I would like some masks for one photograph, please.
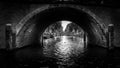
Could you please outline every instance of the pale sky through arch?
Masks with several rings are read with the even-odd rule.
[[[67,26],[67,25],[71,23],[70,21],[61,21],[61,26],[63,27],[63,31],[65,31],[65,30]]]

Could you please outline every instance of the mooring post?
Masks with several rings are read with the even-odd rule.
[[[13,49],[15,46],[15,33],[13,33],[12,28],[12,24],[6,24],[5,33],[6,31],[6,48],[9,49]]]
[[[108,26],[108,30],[107,37],[108,38],[107,41],[108,45],[107,43],[108,46],[108,49],[113,49],[114,45],[114,25],[113,24],[109,24]]]

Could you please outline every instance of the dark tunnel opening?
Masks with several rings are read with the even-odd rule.
[[[120,34],[119,27],[120,29],[119,22],[119,18],[120,14],[119,7],[111,6],[107,5],[105,1],[103,0],[99,1],[99,5],[95,4],[97,2],[93,1],[90,1],[90,4],[85,1],[88,4],[83,4],[75,0],[55,0],[52,2],[48,2],[50,3],[44,2],[44,5],[40,2],[20,2],[1,2],[0,21],[0,68],[54,68],[120,68],[120,56],[119,35]],[[66,23],[68,23],[65,29],[64,28]]]
[[[101,38],[96,36],[94,28],[95,29],[97,29],[99,32],[99,29],[95,28],[96,27],[98,26],[96,24],[95,26],[95,27],[92,25],[92,23],[96,23],[95,22],[90,15],[82,11],[72,8],[64,7],[59,7],[61,8],[56,8],[48,9],[34,16],[33,19],[37,20],[34,22],[36,23],[35,28],[35,34],[36,38],[34,38],[35,42],[38,43],[35,41],[39,39],[36,39],[40,36],[45,29],[47,27],[51,24],[58,21],[62,20],[66,20],[74,22],[80,26],[87,34],[88,32],[88,37],[90,42],[89,43],[89,44],[96,45],[100,43],[101,42],[102,42]]]
[[[92,46],[90,45],[98,46],[99,43],[102,42],[100,38],[97,36],[96,35],[94,31],[95,31],[94,29],[95,27],[90,23],[96,23],[92,17],[88,14],[84,12],[73,8],[67,7],[60,7],[58,8],[54,8],[48,9],[39,13],[40,14],[35,15],[26,22],[23,28],[22,28],[17,36],[20,36],[21,37],[20,40],[24,41],[24,39],[26,40],[29,38],[31,38],[30,40],[32,41],[26,43],[30,43],[26,45],[25,43],[27,42],[20,42],[24,44],[20,45],[20,48],[18,46],[18,49],[15,53],[15,59],[16,57],[15,61],[17,60],[23,64],[23,66],[25,62],[25,64],[29,64],[36,62],[34,63],[38,62],[36,63],[43,63],[40,65],[50,65],[45,63],[49,63],[49,62],[54,65],[55,64],[56,66],[56,63],[55,63],[57,60],[53,58],[50,58],[43,56],[42,51],[43,53],[42,45],[39,41],[40,37],[47,27],[54,23],[58,21],[67,20],[75,23],[81,27],[88,35],[87,34],[88,40],[88,47]],[[29,37],[25,39],[24,36],[25,38],[26,31],[30,28],[32,29],[31,35],[32,36],[27,36]],[[29,27],[32,25],[34,25],[36,25],[32,27],[34,28]],[[77,60],[76,62],[79,64],[79,63]],[[26,49],[26,47],[29,47],[29,48]],[[22,49],[21,52],[19,49]],[[84,61],[80,61],[83,62],[84,64]],[[79,57],[78,57],[79,59],[81,58]],[[31,47],[29,46],[33,46]],[[86,54],[85,52],[84,54]],[[31,64],[33,65],[35,64]]]

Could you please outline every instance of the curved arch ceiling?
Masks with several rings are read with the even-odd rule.
[[[35,24],[36,22],[35,29],[37,29],[36,33],[37,32],[39,32],[39,35],[44,29],[44,28],[51,24],[53,22],[60,20],[69,20],[75,22],[80,25],[81,29],[82,27],[84,31],[85,30],[89,35],[91,43],[95,43],[96,44],[100,43],[104,43],[103,39],[100,37],[104,37],[103,33],[104,34],[101,29],[99,22],[98,24],[97,22],[93,17],[85,12],[82,11],[75,8],[67,7],[57,7],[53,8],[47,9],[41,12],[38,13],[40,14],[33,15],[29,20],[28,18],[28,22],[26,19],[24,26],[22,27],[26,27],[27,23],[31,23],[29,22],[34,20],[34,22],[30,22]],[[22,38],[22,36],[21,36],[26,28],[22,29],[21,28],[18,35],[17,33],[17,38],[15,38],[19,41],[15,43],[18,43],[17,46],[20,42],[21,44],[21,40],[20,37]],[[95,27],[96,26],[95,28],[92,24],[91,26],[91,23],[95,23]],[[95,30],[99,31],[98,32],[97,34]],[[21,21],[20,23],[22,23]],[[46,24],[43,24],[44,23]],[[99,28],[96,28],[97,27]],[[93,38],[95,39],[92,39]]]

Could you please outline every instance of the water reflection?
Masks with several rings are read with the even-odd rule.
[[[64,65],[70,65],[74,64],[74,59],[71,59],[79,56],[83,53],[84,53],[85,47],[84,35],[84,31],[77,25],[73,23],[71,23],[68,25],[67,25],[65,30],[63,32],[62,28],[63,24],[60,25],[60,24],[61,23],[66,23],[64,22],[61,21],[60,23],[59,21],[59,24],[55,23],[57,25],[59,25],[62,27],[58,27],[57,29],[54,29],[54,27],[56,28],[55,26],[52,25],[46,29],[42,36],[43,49],[43,53],[46,57],[50,57],[54,58],[58,60],[58,62],[56,62],[57,64]]]

